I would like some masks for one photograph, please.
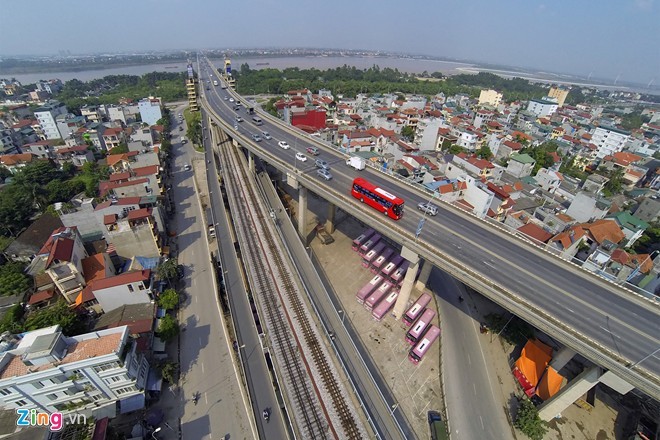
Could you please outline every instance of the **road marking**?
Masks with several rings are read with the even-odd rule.
[[[621,337],[613,333],[608,329],[604,327],[600,326],[599,326],[600,328],[608,333],[612,336],[617,337],[615,338],[621,339]]]
[[[196,295],[195,297],[195,301],[197,304],[198,300],[198,298]]]
[[[476,397],[477,394],[476,385],[477,384],[473,383],[473,392]]]
[[[204,365],[205,364],[201,363],[201,368],[203,374],[204,372]],[[201,339],[200,341],[200,346],[201,344]]]
[[[471,365],[471,358],[469,354],[467,354],[468,362],[469,365]]]
[[[481,423],[482,429],[485,430],[485,426],[484,425],[482,416],[481,415],[479,416]]]

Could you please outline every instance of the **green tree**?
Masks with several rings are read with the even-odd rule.
[[[160,321],[160,327],[159,325],[158,335],[163,342],[169,342],[175,338],[178,334],[180,330],[179,326],[175,319],[170,315],[165,315]]]
[[[75,311],[72,310],[64,300],[60,300],[55,304],[49,307],[41,309],[29,315],[25,322],[25,330],[34,330],[58,324],[62,327],[63,333],[68,336],[73,336],[82,333],[86,331],[86,326]]]
[[[557,144],[553,142],[547,142],[535,147],[529,146],[525,147],[520,150],[520,154],[527,154],[533,158],[536,162],[532,172],[532,176],[536,174],[540,168],[551,168],[554,164],[554,160],[551,153],[557,151]]]
[[[448,153],[453,154],[458,154],[462,153],[466,151],[465,149],[455,144],[452,144],[448,149]]]
[[[649,228],[647,228],[639,239],[635,242],[634,247],[635,252],[640,253],[646,253],[650,254],[655,251],[660,249],[660,222],[654,222],[649,225]]]
[[[166,381],[171,384],[177,383],[178,377],[178,373],[179,367],[177,363],[169,361],[161,365],[160,370],[161,368],[161,377]]]
[[[161,263],[157,268],[157,273],[160,279],[173,280],[177,278],[178,263],[176,258],[171,258]]]
[[[476,155],[481,158],[484,159],[489,160],[493,156],[492,152],[488,146],[484,145],[477,151]]]
[[[415,136],[415,130],[412,126],[406,125],[408,126],[404,126],[401,130],[401,136],[411,142],[414,140]]]
[[[179,302],[179,294],[176,290],[172,289],[167,289],[158,297],[158,303],[161,308],[168,310],[173,310],[178,306]]]
[[[19,333],[23,331],[23,323],[24,309],[21,303],[17,303],[10,308],[2,317],[0,320],[0,333],[3,332],[8,331],[12,333]]]
[[[603,190],[603,194],[608,197],[622,192],[623,182],[624,168],[618,167],[612,171],[608,173],[609,181],[604,185]]]
[[[129,151],[128,147],[125,143],[121,143],[116,147],[110,149],[108,153],[111,154],[121,154],[128,153]]]
[[[534,440],[542,440],[547,431],[543,421],[539,418],[538,411],[534,405],[530,400],[525,398],[521,402],[514,425],[517,428],[531,439]]]

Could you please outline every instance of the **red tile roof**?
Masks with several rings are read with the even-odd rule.
[[[73,239],[63,237],[59,237],[54,240],[46,265],[48,268],[54,260],[64,261],[71,261],[73,251],[74,241]]]
[[[131,176],[129,172],[124,172],[120,173],[114,173],[109,175],[109,181],[112,182],[127,181]]]
[[[152,208],[140,208],[142,209],[134,210],[129,212],[127,218],[129,220],[135,220],[150,217],[152,214]]]
[[[82,260],[83,275],[84,275],[86,283],[88,284],[93,281],[105,278],[105,260],[103,254],[95,254]]]
[[[151,270],[142,270],[140,271],[133,271],[95,281],[92,287],[94,291],[110,288],[137,282],[150,280]]]
[[[544,229],[533,223],[528,223],[517,229],[517,230],[530,237],[534,239],[543,243],[547,242],[551,237],[552,239],[552,234],[544,230]]]
[[[55,291],[53,290],[45,290],[43,291],[37,292],[31,295],[29,300],[28,303],[29,305],[33,305],[37,304],[41,302],[50,300],[55,295]]]
[[[134,176],[138,177],[142,177],[152,175],[156,175],[158,174],[160,169],[158,165],[153,165],[151,166],[141,167],[132,169]]]
[[[614,220],[605,219],[601,219],[590,223],[580,225],[589,232],[599,245],[601,244],[606,240],[616,244],[623,240],[625,236],[622,230]]]

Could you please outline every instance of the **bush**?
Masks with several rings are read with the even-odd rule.
[[[514,425],[517,428],[531,439],[534,440],[542,440],[547,431],[547,429],[544,423],[540,418],[538,414],[538,411],[534,405],[529,399],[525,398],[520,404]]]

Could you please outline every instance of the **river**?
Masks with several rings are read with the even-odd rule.
[[[463,73],[491,72],[506,77],[519,77],[533,81],[561,84],[576,84],[614,90],[637,90],[641,92],[659,93],[654,88],[650,90],[622,85],[609,85],[587,80],[570,75],[560,75],[544,72],[511,72],[486,68],[470,63],[393,57],[341,57],[307,56],[303,57],[290,56],[284,57],[232,58],[232,69],[239,69],[242,64],[247,63],[251,69],[273,68],[282,69],[289,67],[297,67],[301,69],[316,68],[322,70],[339,67],[345,65],[354,66],[359,69],[365,69],[377,65],[381,68],[396,68],[403,72],[418,74],[426,71],[430,73],[438,71],[448,75]],[[185,72],[187,63],[179,62],[115,67],[74,72],[61,72],[39,73],[9,75],[0,73],[0,77],[15,78],[25,85],[41,80],[57,78],[63,81],[67,81],[75,78],[82,81],[88,81],[110,75],[142,75],[153,71],[176,72]],[[212,59],[217,68],[223,65],[223,59]]]

